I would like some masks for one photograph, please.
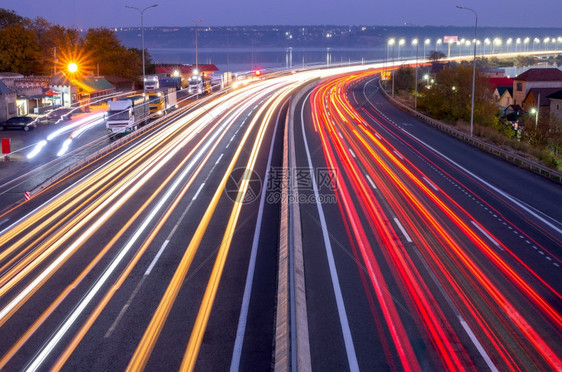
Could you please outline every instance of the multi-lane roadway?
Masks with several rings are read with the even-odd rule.
[[[304,307],[308,339],[293,333],[289,354],[297,343],[309,345],[307,358],[313,370],[440,370],[444,369],[543,370],[561,369],[562,337],[561,261],[562,213],[555,200],[562,200],[561,187],[464,144],[417,121],[388,103],[379,90],[376,70],[354,69],[309,71],[257,81],[161,121],[129,141],[123,141],[111,151],[0,216],[0,369],[173,370],[269,370],[281,355],[275,340],[282,326],[276,325],[280,231],[286,226],[281,209],[289,174],[295,180],[304,263]],[[289,127],[295,151],[293,169],[284,168],[284,138]]]
[[[302,184],[301,210],[312,366],[314,370],[344,369],[383,370],[556,370],[562,368],[562,287],[559,279],[562,274],[562,212],[557,201],[562,200],[562,187],[464,144],[416,120],[389,104],[380,91],[376,75],[366,73],[330,79],[311,91],[302,102],[294,127],[299,168],[318,170]],[[320,170],[331,175],[331,182],[326,183],[326,176]]]

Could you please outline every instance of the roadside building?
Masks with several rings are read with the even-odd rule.
[[[498,77],[488,78],[488,84],[492,92],[493,97],[500,108],[501,109],[513,104],[513,78]]]
[[[561,119],[562,119],[562,90],[559,90],[547,96],[548,101],[549,99],[550,107],[550,114],[556,116]]]
[[[494,92],[493,95],[499,107],[502,108],[506,107],[513,104],[513,98],[512,94],[513,92],[513,88],[511,87],[497,87]]]
[[[189,79],[193,74],[195,69],[195,65],[175,65],[164,64],[156,66],[156,74],[163,74],[167,76],[180,76],[184,79]],[[218,67],[213,64],[198,64],[197,68],[200,75],[210,76],[219,71]]]
[[[555,88],[562,89],[562,71],[556,68],[533,68],[526,71],[513,79],[513,103],[521,105],[526,109],[523,102],[532,88]]]
[[[4,121],[12,117],[17,115],[16,95],[15,91],[11,89],[0,79],[0,121]]]
[[[134,90],[135,88],[135,84],[134,80],[117,76],[113,75],[107,75],[103,77],[117,89],[115,90],[120,90],[125,91]]]
[[[488,69],[479,69],[479,72],[485,76],[491,78],[504,78],[505,76],[505,69],[494,69],[490,68]]]
[[[539,108],[539,113],[548,115],[550,112],[550,101],[547,97],[552,94],[560,90],[560,88],[531,88],[522,103],[523,110],[529,112],[533,108]]]
[[[62,73],[58,73],[52,77],[49,83],[49,88],[55,95],[57,100],[56,103],[57,106],[70,107],[79,103],[88,107],[91,100],[95,98],[115,92],[115,87],[103,77],[85,76],[70,80]]]

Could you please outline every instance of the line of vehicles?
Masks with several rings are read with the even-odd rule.
[[[188,94],[209,94],[216,89],[222,89],[223,85],[221,76],[214,77],[211,75],[198,74],[190,77],[187,82],[187,86],[183,87],[183,81],[181,77],[170,76],[150,75],[146,76],[145,83],[146,97],[142,95],[135,95],[108,102],[109,109],[106,115],[106,126],[108,135],[129,133],[137,129],[139,125],[145,123],[148,117],[161,117],[178,106],[177,101],[177,91],[183,88],[187,88]]]
[[[220,75],[216,76],[201,74],[194,74],[187,80],[175,76],[149,75],[144,79],[146,95],[137,94],[122,98],[112,100],[108,102],[109,109],[105,115],[106,130],[109,135],[130,133],[146,122],[150,118],[156,118],[161,117],[178,107],[177,96],[177,90],[186,89],[189,95],[210,94],[213,90],[223,89],[223,80]],[[34,128],[40,120],[58,122],[71,119],[75,110],[66,108],[59,108],[40,119],[23,116],[17,116],[0,123],[0,130],[21,128],[28,131]]]

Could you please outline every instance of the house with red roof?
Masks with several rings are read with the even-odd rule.
[[[562,89],[562,71],[556,68],[532,68],[519,75],[513,79],[513,98],[514,104],[522,105],[530,90],[534,88],[555,88]]]
[[[493,96],[495,100],[498,105],[503,108],[513,104],[513,78],[498,77],[488,78],[488,84]]]

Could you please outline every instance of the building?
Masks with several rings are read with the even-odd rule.
[[[494,91],[493,96],[497,103],[499,107],[503,108],[513,104],[513,88],[511,87],[497,87]]]
[[[525,108],[523,102],[532,88],[557,88],[562,89],[562,71],[556,68],[533,68],[526,71],[513,79],[513,103],[521,105]]]
[[[547,96],[548,101],[549,99],[550,105],[550,114],[558,117],[562,120],[562,90],[559,90]]]
[[[87,76],[83,76],[72,80],[72,82],[62,73],[58,73],[52,77],[49,83],[49,89],[55,94],[57,106],[70,107],[74,104],[78,103],[88,105],[95,98],[115,92],[115,87],[103,77]]]
[[[488,84],[492,92],[493,97],[500,108],[504,108],[512,104],[513,104],[513,78],[498,77],[488,78]]]
[[[16,93],[11,89],[0,79],[0,121],[4,121],[12,117],[17,115]]]
[[[190,65],[157,65],[156,68],[156,74],[163,74],[169,76],[180,76],[184,79],[188,79],[192,76],[196,66]],[[203,75],[210,76],[214,73],[219,71],[216,65],[212,64],[198,64],[198,70],[199,74]]]
[[[550,102],[547,97],[552,94],[560,90],[560,88],[531,88],[522,103],[523,110],[529,112],[533,108],[539,107],[541,114],[548,114],[550,111]]]
[[[495,69],[489,68],[491,69],[479,69],[479,72],[485,76],[491,78],[504,78],[505,76],[505,69]]]
[[[131,90],[135,90],[135,84],[134,80],[121,77],[113,75],[104,76],[104,78],[110,83],[118,90],[124,90],[126,91]]]

